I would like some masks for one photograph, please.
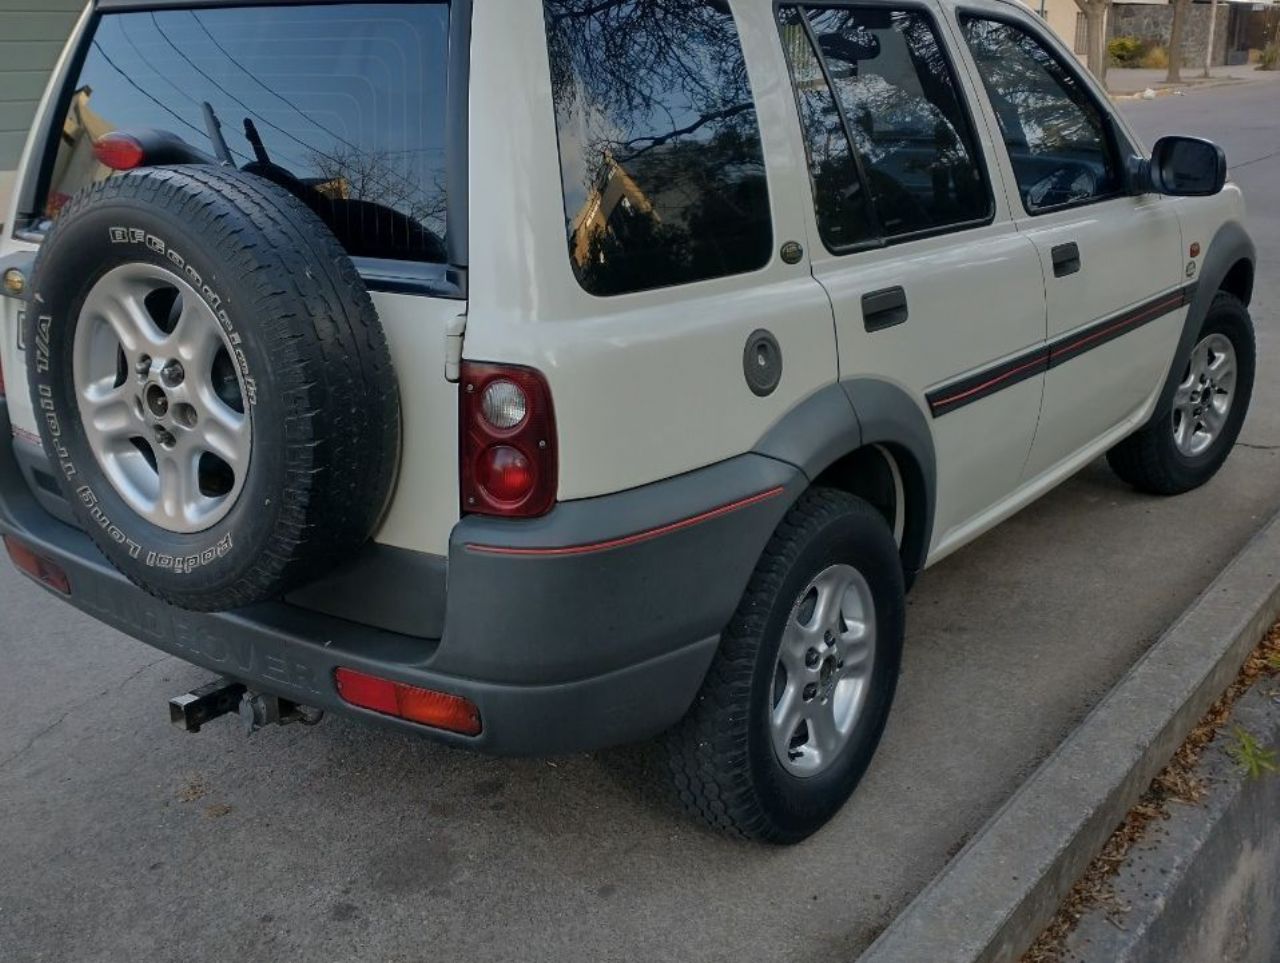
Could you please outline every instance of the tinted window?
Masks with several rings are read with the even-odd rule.
[[[439,262],[445,258],[445,132],[448,4],[362,4],[165,10],[107,14],[101,17],[72,96],[44,213],[53,218],[69,196],[87,183],[112,173],[93,158],[92,142],[112,130],[159,128],[174,134],[206,154],[214,154],[204,115],[204,102],[213,108],[236,164],[274,180],[300,196],[330,225],[352,255]]]
[[[848,176],[855,168],[842,159],[839,143],[843,127],[856,150],[866,191],[872,199],[877,233],[887,238],[935,230],[982,219],[990,213],[990,201],[972,131],[960,101],[954,77],[930,20],[923,13],[862,7],[802,8],[783,10],[783,29],[806,132],[824,238],[833,248],[868,233],[862,196],[852,185],[841,191],[829,182],[838,166]],[[800,13],[808,17],[810,30],[805,32]]]
[[[735,21],[723,0],[545,0],[545,12],[561,158],[569,252],[574,271],[586,291],[600,295],[626,293],[746,272],[765,266],[772,252],[772,235],[761,138]]]
[[[1077,77],[1030,33],[1009,23],[966,17],[961,19],[963,30],[992,103],[1026,209],[1030,212],[1083,203],[1114,194],[1120,187],[1119,173],[1100,110]]]
[[[868,196],[864,189],[853,152],[820,60],[815,54],[798,10],[788,9],[781,12],[783,39],[790,65],[807,148],[819,230],[828,248],[838,249],[876,238],[878,233],[873,223]]]

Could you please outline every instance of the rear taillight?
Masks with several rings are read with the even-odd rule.
[[[464,362],[461,380],[461,495],[463,512],[508,517],[533,517],[547,513],[555,504],[558,476],[558,462],[554,413],[549,388],[542,374],[530,368]]]
[[[53,561],[37,553],[20,541],[6,534],[3,541],[11,559],[18,569],[37,581],[65,595],[71,595],[70,581],[65,571]]]
[[[436,728],[471,736],[477,735],[483,730],[478,708],[468,700],[452,694],[430,690],[370,675],[343,667],[335,670],[335,682],[340,697],[349,704],[382,714]]]
[[[93,152],[96,159],[105,166],[117,171],[132,170],[142,165],[145,155],[142,143],[133,136],[119,132],[111,132],[97,139],[93,144]]]

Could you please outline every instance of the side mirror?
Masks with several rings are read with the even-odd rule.
[[[1226,179],[1227,165],[1225,153],[1219,146],[1208,140],[1182,136],[1166,136],[1156,142],[1148,170],[1150,188],[1157,193],[1174,196],[1210,196],[1222,191]]]

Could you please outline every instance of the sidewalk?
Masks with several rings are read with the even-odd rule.
[[[1120,96],[1137,94],[1149,88],[1158,92],[1174,89],[1257,82],[1280,81],[1280,71],[1259,71],[1254,64],[1214,67],[1211,72],[1212,76],[1208,80],[1202,77],[1203,65],[1197,64],[1182,67],[1182,80],[1181,84],[1171,85],[1165,83],[1167,69],[1109,68],[1107,74],[1107,86],[1110,93]]]

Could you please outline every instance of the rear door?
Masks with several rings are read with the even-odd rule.
[[[1013,227],[998,182],[994,190],[985,159],[992,151],[981,125],[975,124],[946,47],[934,6],[908,2],[783,5],[778,12],[808,150],[816,216],[813,273],[832,296],[837,324],[841,378],[885,380],[909,392],[931,423],[939,476],[933,551],[952,547],[983,525],[992,509],[1016,488],[1034,435],[1041,399],[1045,315],[1043,277],[1034,245]]]
[[[161,129],[209,156],[219,151],[210,136],[211,118],[216,119],[233,164],[285,187],[315,211],[350,255],[373,297],[399,376],[404,428],[398,488],[376,539],[384,544],[443,555],[458,515],[456,387],[445,379],[445,332],[467,308],[460,279],[466,262],[464,190],[451,190],[465,173],[465,154],[449,136],[466,107],[465,4],[329,2],[250,5],[197,4],[186,10],[159,3],[151,10],[117,0],[95,4],[63,67],[64,81],[47,99],[17,185],[13,214],[0,254],[36,247],[71,196],[92,182],[115,175],[95,154],[95,144],[110,132]],[[29,444],[36,440],[36,421],[22,383],[26,363],[14,301],[6,303],[3,355],[15,433]]]
[[[1186,310],[1181,233],[1173,202],[1156,195],[1130,196],[1124,187],[1123,166],[1134,150],[1073,61],[1029,17],[1002,12],[960,12],[960,28],[989,101],[986,107],[1005,144],[1000,157],[1013,186],[1011,204],[1018,229],[1035,244],[1046,280],[1049,361],[1041,423],[1025,472],[1028,479],[1047,473],[1141,416],[1166,375]]]

